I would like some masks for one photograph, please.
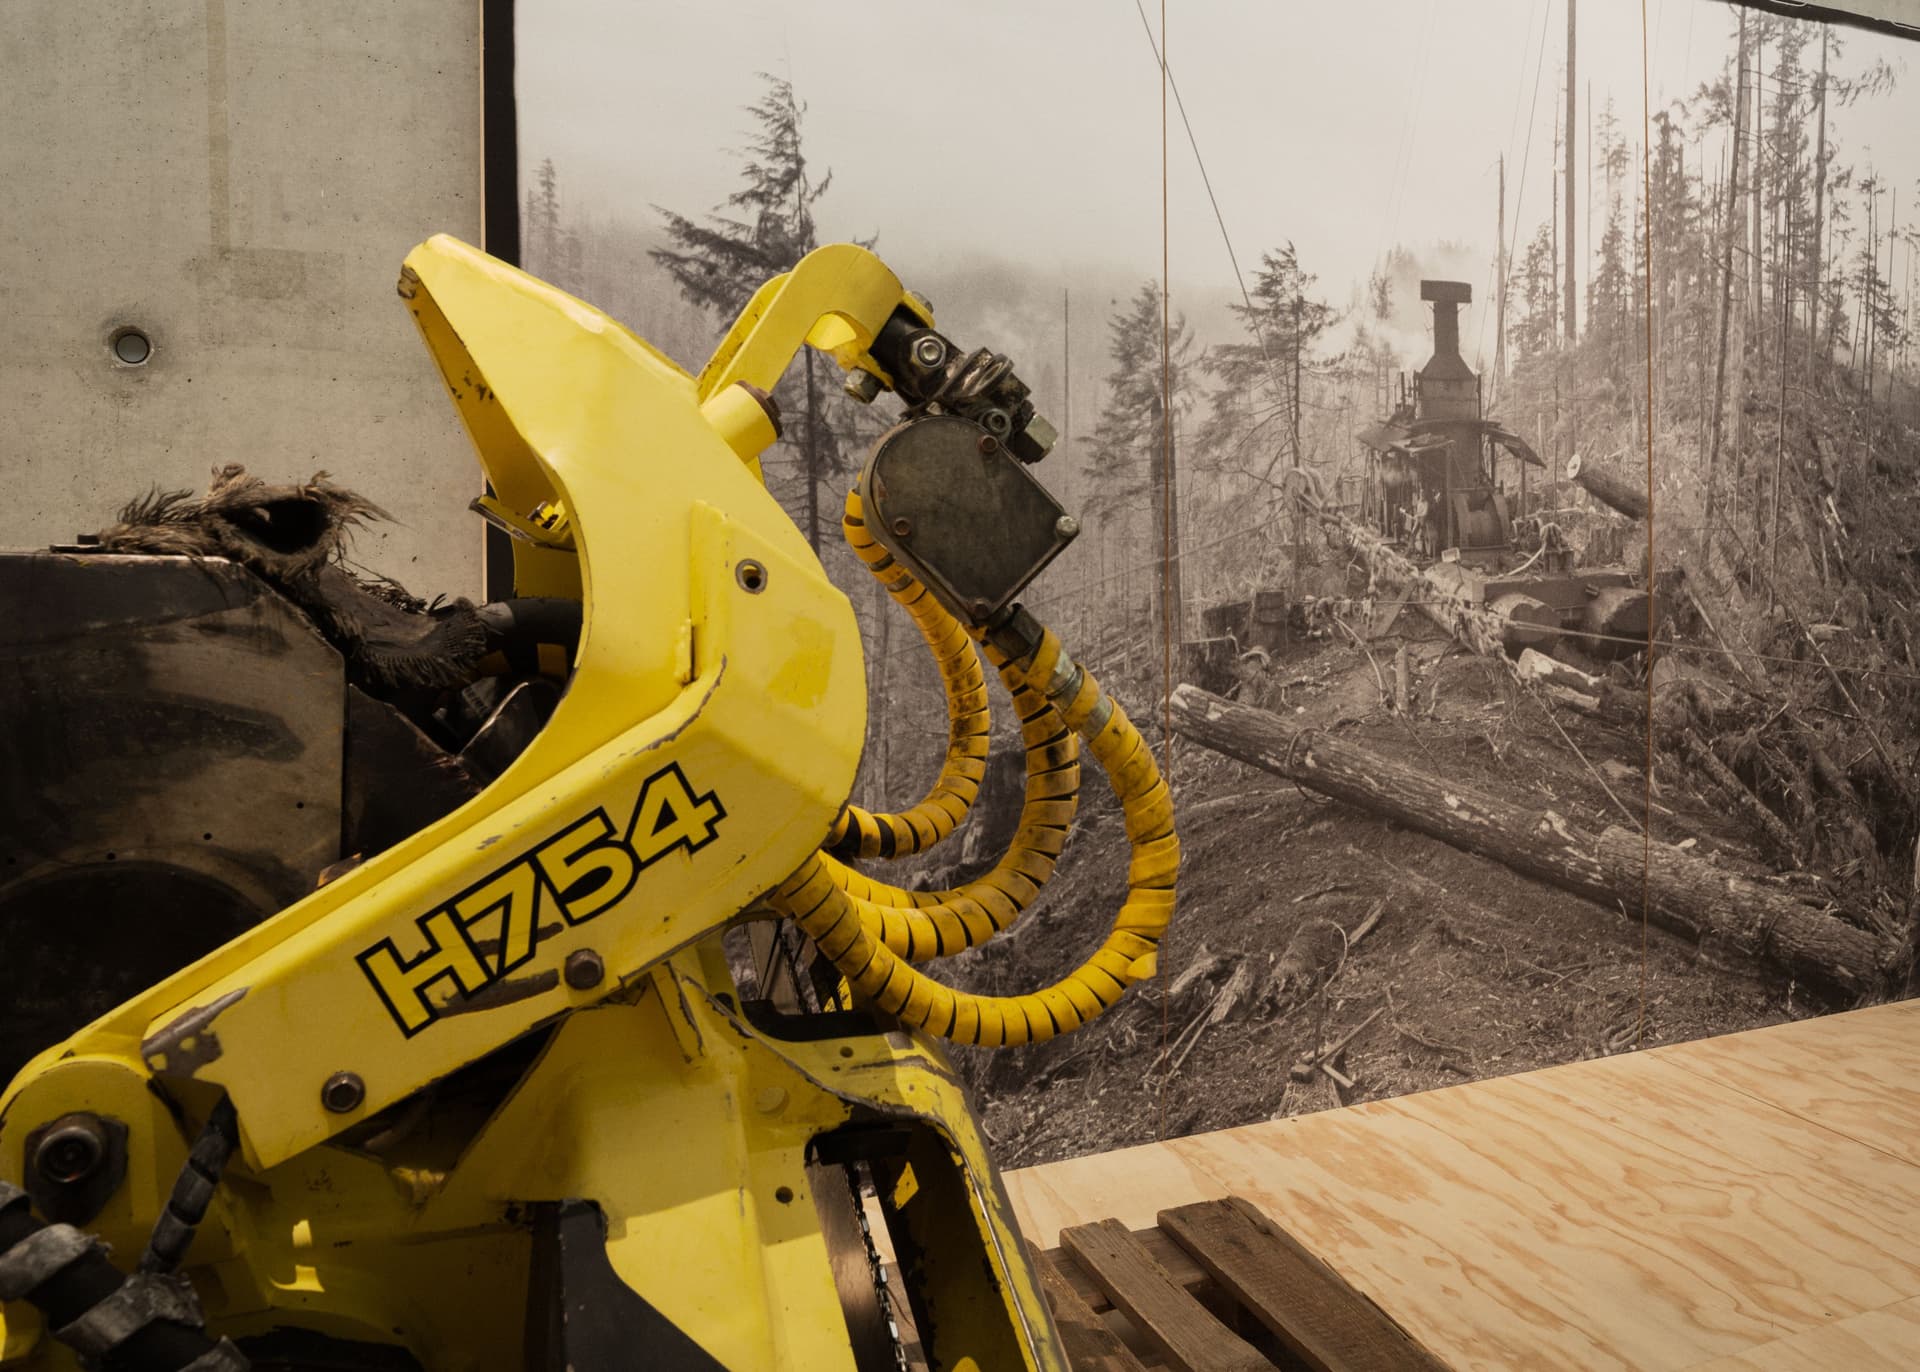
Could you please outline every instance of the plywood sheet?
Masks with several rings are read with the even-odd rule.
[[[1920,1359],[1920,1297],[1840,1319],[1822,1327],[1758,1345],[1741,1354],[1696,1365],[1687,1372],[1910,1372]]]
[[[1920,1164],[1920,1002],[1901,1003],[1655,1050],[1659,1055],[1827,1129]]]
[[[1920,1325],[1895,1311],[1920,1294],[1920,1167],[1893,1132],[1920,1111],[1920,1055],[1899,1040],[1920,1037],[1920,1006],[1900,1006],[1492,1081],[1044,1166],[1007,1177],[1016,1208],[1037,1244],[1049,1244],[1062,1226],[1110,1215],[1143,1228],[1158,1209],[1233,1193],[1246,1196],[1450,1364],[1462,1368],[1691,1368],[1823,1331],[1837,1339],[1854,1319],[1909,1341],[1895,1347],[1903,1366],[1920,1366]],[[1758,1094],[1774,1080],[1803,1085],[1783,1106]]]

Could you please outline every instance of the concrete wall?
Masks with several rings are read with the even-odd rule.
[[[399,521],[362,534],[356,559],[423,593],[479,594],[481,531],[466,505],[480,484],[477,463],[394,285],[404,252],[435,230],[479,242],[481,213],[479,0],[5,0],[0,10],[0,547],[41,545],[107,524],[120,504],[151,486],[203,488],[210,467],[236,460],[269,480],[299,479],[321,468],[385,506]],[[136,367],[116,360],[109,340],[127,325],[151,335],[151,359]]]

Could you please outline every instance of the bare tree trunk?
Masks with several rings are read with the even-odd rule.
[[[1496,337],[1493,406],[1497,409],[1498,400],[1505,390],[1507,375],[1507,296],[1509,271],[1505,217],[1504,151],[1499,159],[1498,191],[1499,199],[1496,248],[1497,254],[1498,287],[1496,298]]]
[[[1890,189],[1888,244],[1889,248],[1888,269],[1886,280],[1890,313],[1894,297],[1894,255],[1898,221],[1897,214],[1897,185]],[[1888,362],[1889,385],[1888,404],[1891,411],[1894,385],[1894,368],[1897,359]],[[1869,376],[1868,397],[1871,402],[1873,392],[1871,372]]]
[[[1726,210],[1723,226],[1720,301],[1714,389],[1710,419],[1699,557],[1703,573],[1710,566],[1717,472],[1722,438],[1726,395],[1727,347],[1734,277],[1733,247],[1741,227],[1738,213],[1746,104],[1746,36],[1747,14],[1744,8],[1740,11],[1732,166],[1728,182]]]
[[[1778,347],[1779,392],[1776,455],[1771,481],[1772,515],[1770,536],[1767,541],[1770,561],[1768,610],[1770,615],[1775,607],[1779,560],[1779,538],[1785,431],[1787,426],[1787,387],[1786,356],[1790,323],[1793,235],[1793,206],[1790,200],[1785,209],[1786,251],[1779,274],[1779,286],[1781,297],[1781,329]]]
[[[1581,830],[1557,813],[1482,794],[1321,731],[1297,731],[1278,716],[1182,685],[1171,699],[1176,732],[1217,751],[1509,867],[1523,874],[1585,897],[1606,910],[1644,911],[1649,922],[1685,936],[1729,948],[1798,978],[1857,995],[1881,987],[1898,950],[1891,943],[1762,882],[1735,875],[1671,846],[1611,826],[1596,835]]]
[[[1577,276],[1575,178],[1575,158],[1573,132],[1577,116],[1576,77],[1576,26],[1577,0],[1567,0],[1566,112],[1565,125],[1566,170],[1564,184],[1566,249],[1566,273],[1564,281],[1564,338],[1569,345],[1577,339]]]
[[[1751,80],[1753,96],[1751,147],[1751,224],[1748,272],[1748,307],[1751,318],[1756,321],[1764,318],[1764,184],[1766,175],[1764,129],[1764,29],[1756,29]],[[1748,342],[1755,347],[1761,346],[1760,329],[1752,328]]]
[[[1870,345],[1869,324],[1871,317],[1871,268],[1877,257],[1874,246],[1876,235],[1874,219],[1875,196],[1870,192],[1867,199],[1865,234],[1865,249],[1862,253],[1859,320],[1854,335],[1855,341],[1851,349],[1850,367],[1860,371]]]
[[[1729,420],[1733,467],[1729,488],[1727,524],[1737,530],[1741,525],[1741,503],[1749,495],[1745,469],[1748,435],[1746,399],[1752,389],[1763,325],[1763,213],[1764,143],[1762,126],[1764,106],[1763,81],[1765,32],[1764,21],[1756,17],[1749,83],[1752,99],[1748,136],[1749,204],[1741,208],[1746,224],[1746,269],[1735,316],[1736,340],[1729,345],[1735,371]]]
[[[1815,183],[1812,227],[1809,251],[1809,280],[1807,293],[1809,320],[1809,358],[1819,343],[1818,320],[1823,262],[1824,201],[1827,163],[1826,140],[1826,122],[1829,36],[1826,25],[1821,25],[1821,67],[1817,88],[1817,125],[1815,141]]]

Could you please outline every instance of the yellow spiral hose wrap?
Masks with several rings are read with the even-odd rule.
[[[841,858],[897,858],[924,852],[951,834],[970,812],[985,774],[990,725],[986,683],[974,642],[962,624],[886,552],[866,528],[858,492],[849,492],[842,527],[850,546],[895,601],[908,611],[932,652],[943,680],[949,713],[948,752],[938,779],[923,800],[900,814],[874,813],[849,804],[828,834],[825,849]]]
[[[1105,770],[1121,804],[1132,849],[1128,894],[1099,950],[1065,978],[1036,992],[1013,997],[981,996],[944,986],[922,973],[887,945],[878,916],[842,888],[820,854],[814,854],[769,896],[774,907],[795,922],[843,976],[858,997],[912,1027],[963,1043],[997,1046],[1043,1041],[1081,1026],[1117,1002],[1127,986],[1155,974],[1158,945],[1173,914],[1179,850],[1168,789],[1145,742],[1120,707],[1085,670],[1065,658],[1056,635],[1046,630],[1029,663],[1017,669],[1025,686],[1039,690]]]
[[[1021,722],[1026,764],[1025,796],[1016,835],[991,871],[950,890],[916,891],[881,882],[828,856],[824,864],[833,881],[852,898],[862,917],[891,951],[913,962],[951,955],[982,942],[1008,927],[1024,912],[1053,873],[1077,809],[1079,785],[1078,740],[1043,693],[1031,687],[999,651],[989,644],[983,646],[1009,691]]]

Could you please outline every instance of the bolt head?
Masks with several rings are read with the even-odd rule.
[[[109,1143],[105,1125],[92,1114],[73,1114],[57,1122],[37,1144],[33,1160],[35,1168],[46,1181],[60,1185],[75,1185],[92,1176],[106,1160]]]
[[[1056,536],[1062,539],[1070,539],[1078,535],[1081,526],[1078,520],[1072,515],[1063,514],[1056,519],[1054,529]]]
[[[585,991],[596,987],[604,980],[605,972],[604,961],[595,950],[582,948],[570,953],[565,960],[563,974],[566,984],[572,989]]]
[[[903,538],[911,536],[913,528],[912,520],[904,516],[893,519],[890,526],[895,535]]]
[[[1036,414],[1029,420],[1021,437],[1031,456],[1023,452],[1016,452],[1024,461],[1037,461],[1051,451],[1057,443],[1059,435],[1055,426],[1042,416]]]
[[[991,432],[980,435],[977,445],[979,453],[984,456],[990,456],[998,452],[1000,447],[1000,441]]]
[[[946,356],[946,345],[937,335],[928,334],[920,338],[913,346],[913,355],[915,362],[924,368],[930,369],[939,366]]]
[[[340,1114],[351,1113],[364,1103],[366,1092],[364,1082],[358,1073],[343,1070],[328,1077],[321,1090],[321,1100],[324,1108],[330,1112]]]
[[[857,402],[863,404],[870,404],[879,394],[882,388],[880,379],[871,373],[857,369],[848,374],[843,385],[844,392]]]

